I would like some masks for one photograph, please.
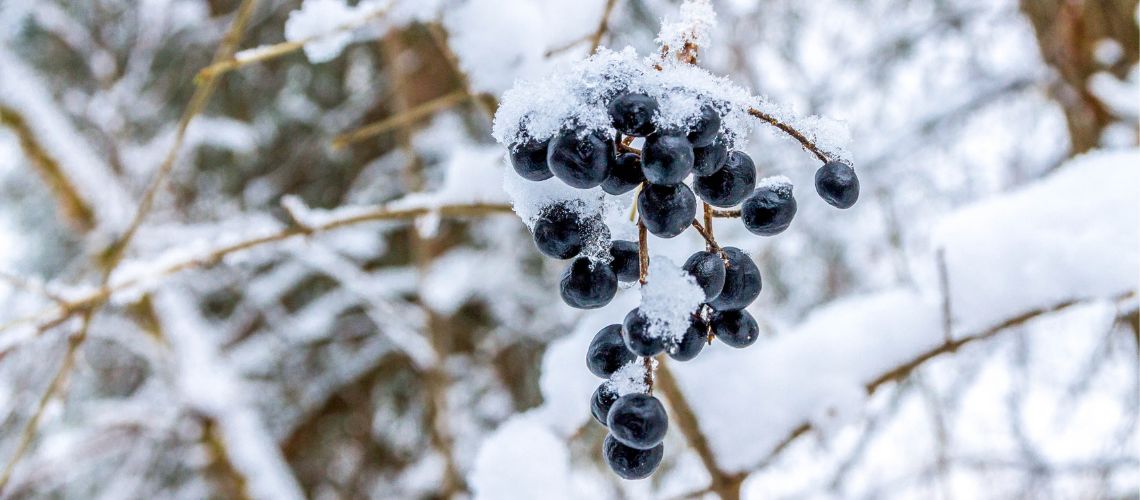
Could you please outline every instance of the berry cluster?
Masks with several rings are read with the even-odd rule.
[[[729,139],[721,130],[721,115],[712,103],[704,103],[685,128],[661,128],[654,123],[660,112],[658,100],[644,93],[621,92],[605,103],[614,133],[569,125],[547,140],[528,139],[510,146],[510,160],[516,172],[527,181],[543,181],[553,177],[578,190],[599,187],[612,196],[638,189],[636,207],[641,228],[661,238],[672,238],[696,226],[708,242],[708,249],[694,253],[681,267],[704,293],[704,303],[691,315],[687,330],[680,337],[666,336],[650,327],[652,322],[638,307],[627,314],[622,323],[609,325],[596,334],[588,349],[586,365],[593,374],[608,379],[631,362],[665,353],[677,361],[693,360],[714,338],[738,349],[753,344],[760,334],[756,320],[744,309],[758,297],[762,286],[759,269],[747,254],[736,247],[719,247],[697,222],[698,197],[708,206],[722,208],[741,206],[738,215],[749,232],[767,237],[787,230],[798,208],[789,182],[782,178],[757,182],[756,165],[746,152],[729,149]],[[581,255],[589,235],[606,230],[602,219],[583,217],[567,201],[545,207],[533,225],[534,243],[543,254],[558,259],[573,259],[561,275],[560,292],[567,305],[582,309],[599,308],[611,302],[621,282],[645,281],[643,248],[635,241],[611,241],[609,263]],[[610,430],[603,447],[606,461],[618,475],[629,480],[648,477],[661,462],[668,419],[663,404],[650,394],[637,391],[624,394],[609,380],[595,390],[590,407],[594,418]],[[816,190],[827,203],[839,208],[850,208],[858,197],[859,183],[851,166],[834,160],[823,165],[816,174]],[[691,187],[683,182],[692,175]]]

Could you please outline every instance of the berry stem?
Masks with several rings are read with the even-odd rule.
[[[703,209],[704,225],[708,233],[710,240],[714,240],[713,215],[712,207],[707,203],[702,203]],[[707,251],[714,251],[713,242],[709,240],[707,247]]]
[[[705,240],[708,248],[710,252],[714,252],[719,254],[722,252],[721,248],[717,243],[711,232],[704,227],[698,220],[694,219],[691,224]]]
[[[721,218],[737,218],[741,217],[741,213],[740,209],[720,210],[714,210],[716,209],[710,211],[712,217]]]
[[[814,143],[801,132],[790,125],[781,121],[777,118],[755,108],[750,108],[746,111],[751,115],[764,121],[774,126],[798,141],[807,150],[812,153],[821,161],[825,163],[829,162],[830,158]]]
[[[639,218],[638,223],[639,257],[639,283],[644,286],[647,282],[648,277],[649,257],[648,250],[647,229],[643,221]]]

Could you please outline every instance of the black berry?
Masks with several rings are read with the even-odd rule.
[[[586,359],[588,369],[598,377],[607,378],[627,363],[635,360],[637,356],[626,348],[622,335],[622,325],[614,324],[605,327],[598,332],[592,340],[588,348]]]
[[[641,450],[627,446],[619,442],[611,435],[604,440],[603,451],[607,463],[615,473],[624,479],[633,480],[646,478],[654,472],[661,463],[663,456],[663,445],[660,444],[650,450]]]
[[[719,311],[712,314],[711,321],[711,329],[715,337],[731,347],[740,348],[747,347],[756,341],[759,336],[759,327],[751,314],[743,310],[734,310],[730,311]]]
[[[648,357],[654,356],[664,351],[666,347],[666,340],[662,337],[651,335],[649,329],[649,323],[647,318],[641,314],[639,308],[635,308],[627,314],[623,322],[622,336],[626,346],[630,351],[639,356]]]
[[[855,204],[859,195],[859,182],[853,167],[842,162],[834,161],[825,164],[816,172],[815,179],[816,191],[828,204],[841,209],[847,209]]]
[[[585,257],[578,257],[563,271],[560,282],[560,288],[561,296],[566,304],[579,309],[590,309],[602,307],[610,302],[616,293],[618,281],[615,274],[609,265],[599,263],[595,264]]]
[[[720,294],[713,300],[709,301],[709,305],[715,310],[722,311],[743,309],[758,297],[762,287],[761,276],[758,268],[751,258],[738,248],[732,247],[723,247],[723,251],[727,260],[725,282]]]
[[[706,301],[710,301],[718,297],[724,286],[726,273],[724,261],[718,254],[706,251],[699,251],[690,256],[684,264],[683,269],[695,278],[697,283],[705,293]]]
[[[745,227],[754,234],[765,236],[771,236],[782,232],[789,227],[797,211],[797,204],[790,184],[777,184],[758,188],[743,204],[741,208],[741,216]]]
[[[548,164],[553,175],[572,187],[586,189],[598,186],[607,178],[613,150],[612,141],[606,136],[596,131],[580,136],[576,130],[563,130],[550,144],[548,152]]]
[[[611,164],[608,175],[601,185],[603,190],[608,194],[615,195],[627,193],[646,180],[642,171],[640,158],[636,155],[631,153],[623,153],[612,157]]]
[[[756,178],[756,169],[754,163],[748,155],[739,151],[731,151],[728,156],[722,168],[710,175],[695,177],[693,184],[694,189],[701,199],[713,206],[722,207],[731,207],[743,201],[754,190]]]
[[[611,266],[617,276],[618,280],[624,282],[631,282],[639,279],[640,264],[638,243],[632,241],[614,240],[612,244],[610,251],[612,257]]]
[[[693,315],[689,326],[679,342],[667,349],[669,356],[678,361],[688,361],[696,357],[707,343],[707,338],[709,325],[698,315]]]
[[[711,145],[694,149],[694,160],[693,173],[698,176],[705,176],[710,175],[719,170],[723,167],[728,157],[728,149],[723,139],[723,136],[719,136]]]
[[[685,136],[676,134],[653,134],[646,139],[642,152],[642,170],[647,181],[654,184],[677,184],[684,180],[692,170],[694,163],[694,152],[691,144]]]
[[[547,161],[549,140],[541,141],[530,140],[510,148],[510,160],[515,171],[523,178],[532,181],[540,181],[548,179],[553,176]]]
[[[691,190],[685,184],[665,185],[648,184],[644,187],[639,196],[638,203],[638,208],[641,218],[649,232],[659,237],[666,238],[671,238],[680,234],[691,225],[696,213],[696,200]]]
[[[719,132],[721,123],[721,117],[714,107],[705,103],[701,109],[697,121],[690,130],[688,136],[694,147],[704,147],[712,144]]]
[[[618,399],[618,395],[610,383],[606,382],[599,385],[597,389],[595,390],[591,399],[591,413],[595,420],[605,427],[607,424],[607,416],[613,404]]]
[[[545,212],[535,222],[533,232],[533,239],[540,252],[550,257],[558,259],[567,259],[578,255],[581,250],[583,242],[582,226],[576,213],[561,205],[556,205]]]
[[[660,401],[655,397],[639,393],[623,395],[613,405],[608,413],[607,422],[612,436],[624,445],[634,448],[644,450],[651,449],[662,442],[668,429],[668,418],[664,407]]]
[[[658,110],[658,100],[644,94],[626,93],[617,97],[609,104],[608,109],[614,128],[623,134],[638,137],[643,137],[655,132],[655,127],[651,119]]]

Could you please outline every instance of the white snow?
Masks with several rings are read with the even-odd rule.
[[[646,378],[646,368],[641,359],[639,358],[627,364],[611,375],[610,380],[606,382],[610,387],[616,391],[619,396],[623,396],[628,394],[645,393],[648,389],[648,384]],[[651,364],[654,369],[657,365],[657,359],[651,359]]]
[[[681,50],[687,43],[700,47],[707,47],[711,45],[711,33],[716,26],[716,14],[709,0],[685,0],[680,7],[679,18],[675,20],[667,18],[663,21],[657,42],[664,47],[668,47],[671,53]]]
[[[534,419],[521,416],[511,419],[502,425],[484,441],[476,457],[470,480],[475,498],[489,500],[531,500],[539,498],[555,500],[571,498],[570,469],[569,451],[563,441]]]
[[[290,42],[304,42],[304,51],[309,60],[314,63],[326,62],[336,58],[354,39],[353,30],[360,27],[366,20],[382,12],[388,2],[376,0],[365,0],[354,6],[350,6],[343,0],[304,0],[300,9],[291,12],[285,24],[285,38]],[[255,56],[260,49],[255,48],[243,52],[242,57]]]
[[[691,322],[691,316],[704,301],[705,296],[695,279],[665,256],[656,255],[650,258],[648,281],[641,289],[640,313],[647,318],[649,325],[649,332],[652,336],[668,339],[672,342],[680,342]]]
[[[1140,185],[1140,150],[1090,153],[1072,160],[1042,181],[963,209],[941,221],[934,233],[935,246],[943,246],[950,277],[949,285],[955,330],[967,334],[1019,313],[1067,301],[1114,296],[1137,287],[1136,278],[1140,273],[1140,200],[1136,195],[1136,186]]]

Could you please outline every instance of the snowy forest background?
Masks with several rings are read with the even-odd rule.
[[[788,232],[768,240],[725,223],[718,238],[748,251],[764,273],[764,292],[751,308],[765,336],[745,351],[714,344],[691,363],[665,363],[661,393],[673,417],[663,466],[650,480],[623,483],[600,461],[603,430],[589,418],[588,400],[598,381],[584,368],[584,349],[595,332],[636,305],[636,290],[624,290],[603,310],[578,312],[559,301],[556,283],[562,264],[541,258],[503,191],[504,149],[489,136],[496,100],[519,78],[540,77],[602,45],[652,55],[662,18],[676,16],[679,2],[662,0],[244,0],[0,0],[0,496],[7,498],[1138,498],[1140,467],[1137,291],[1140,268],[1138,9],[1136,0],[715,0],[718,26],[699,63],[800,116],[824,116],[813,136],[848,147],[864,189],[853,209],[838,213],[811,193],[815,160],[786,135],[759,125],[747,149],[764,175],[785,174],[796,184],[801,209]],[[692,231],[673,240],[650,239],[655,252],[683,258],[701,242]]]

